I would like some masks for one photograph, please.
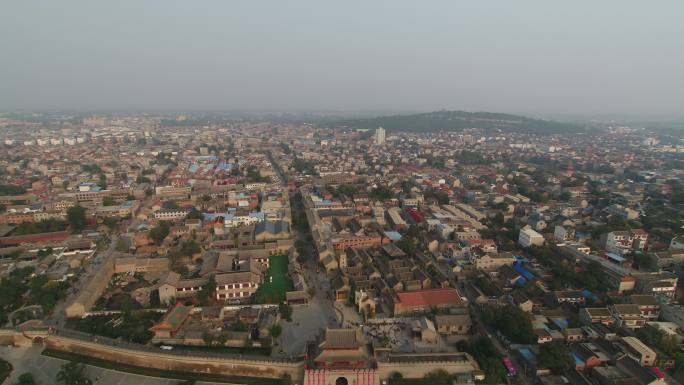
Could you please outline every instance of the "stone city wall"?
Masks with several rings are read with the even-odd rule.
[[[282,378],[284,374],[289,374],[292,379],[302,379],[304,370],[303,361],[284,361],[232,358],[195,355],[185,355],[181,353],[144,351],[112,346],[55,335],[50,335],[45,339],[45,344],[48,348],[106,360],[129,365],[166,370],[234,376],[273,378]]]
[[[389,378],[393,373],[398,372],[405,378],[422,378],[427,374],[433,371],[441,369],[453,374],[471,374],[478,368],[469,361],[459,362],[449,361],[435,362],[404,362],[398,363],[378,362],[378,377],[384,379]]]

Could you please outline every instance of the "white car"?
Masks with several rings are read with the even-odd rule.
[[[165,350],[172,350],[173,348],[173,346],[163,345],[162,346],[161,344],[160,349]]]

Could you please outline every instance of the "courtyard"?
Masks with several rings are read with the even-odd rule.
[[[256,303],[279,303],[285,300],[285,292],[294,290],[294,284],[288,273],[288,266],[289,260],[287,255],[277,255],[269,257],[269,267],[267,271],[265,282],[259,287],[256,293],[255,298]]]

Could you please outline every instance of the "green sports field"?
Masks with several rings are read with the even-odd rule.
[[[288,274],[288,256],[284,255],[278,255],[269,257],[269,267],[266,276],[265,281],[257,290],[255,299],[256,303],[278,303],[284,300],[286,292],[294,290],[294,286],[292,280]]]

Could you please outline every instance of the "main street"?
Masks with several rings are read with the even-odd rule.
[[[87,287],[91,280],[94,279],[97,269],[110,259],[113,257],[119,237],[119,235],[113,235],[108,248],[105,252],[96,252],[91,259],[89,264],[85,267],[84,271],[79,277],[76,282],[72,283],[73,290],[70,290],[68,295],[64,300],[57,303],[48,320],[49,324],[59,327],[63,327],[66,321],[66,316],[65,309],[76,299],[83,288]]]
[[[480,306],[475,305],[470,308],[474,310],[471,313],[474,319],[474,324],[476,324],[482,336],[490,340],[501,356],[508,357],[510,358],[518,373],[516,377],[523,385],[533,384],[528,379],[525,373],[524,368],[516,354],[512,354],[513,352],[505,347],[499,340],[495,333],[496,332],[482,322],[482,316]],[[511,378],[506,377],[508,384],[512,383]]]

